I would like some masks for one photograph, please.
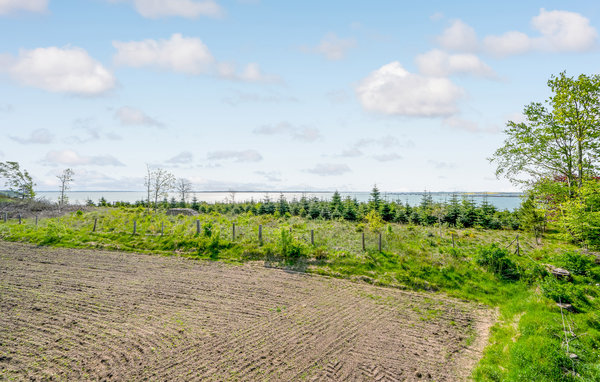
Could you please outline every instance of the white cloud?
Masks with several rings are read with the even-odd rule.
[[[166,163],[173,164],[188,164],[192,162],[193,160],[193,154],[188,151],[184,151],[166,161]]]
[[[45,12],[47,9],[48,0],[0,0],[0,15],[3,15],[11,13],[20,11],[37,12]]]
[[[122,2],[126,1],[132,3],[139,14],[146,18],[156,19],[158,18],[175,16],[193,19],[200,16],[221,17],[224,13],[223,9],[213,0],[108,0],[112,2]]]
[[[0,104],[0,112],[3,112],[8,113],[14,111],[14,106],[10,104]]]
[[[548,11],[542,8],[539,15],[532,18],[531,23],[532,27],[540,33],[540,37],[531,37],[519,31],[511,31],[499,36],[487,36],[484,40],[484,48],[490,53],[501,57],[525,53],[533,50],[549,52],[582,52],[592,50],[597,44],[598,32],[590,23],[589,19],[578,13],[558,10]]]
[[[281,80],[279,77],[263,73],[260,67],[257,63],[251,63],[247,64],[243,71],[239,73],[237,71],[234,63],[221,62],[217,64],[217,72],[220,77],[232,80],[235,80],[251,82],[280,82]]]
[[[114,117],[119,120],[121,124],[126,125],[141,125],[159,127],[165,126],[160,122],[154,119],[143,112],[141,110],[125,106],[116,110]]]
[[[60,151],[51,151],[46,154],[45,160],[46,164],[55,165],[77,166],[82,165],[111,166],[125,166],[118,160],[111,155],[91,156],[83,156],[72,150],[62,150]]]
[[[268,171],[270,172],[262,171],[254,171],[255,174],[263,176],[267,181],[274,182],[278,182],[282,181],[281,174],[279,171]]]
[[[255,150],[245,150],[241,151],[225,150],[210,152],[207,156],[209,160],[224,160],[233,159],[237,162],[257,162],[263,159],[261,155]]]
[[[344,39],[340,38],[333,33],[329,33],[323,38],[319,44],[312,50],[317,53],[322,55],[329,60],[340,60],[344,58],[349,50],[356,47],[356,41],[353,39]]]
[[[464,91],[446,78],[433,78],[410,73],[403,68],[398,62],[392,62],[376,70],[363,80],[355,90],[362,105],[367,110],[390,115],[419,116],[424,117],[447,116],[457,112],[457,101],[464,95]]]
[[[438,49],[434,49],[426,53],[417,56],[415,60],[419,69],[420,73],[429,76],[433,76],[444,77],[455,74],[468,74],[476,76],[492,78],[496,77],[494,71],[474,54],[449,54]]]
[[[347,165],[343,164],[333,164],[330,163],[326,164],[317,164],[314,168],[304,170],[309,173],[315,174],[321,176],[337,176],[345,174],[343,173],[351,172],[351,169]]]
[[[398,155],[400,154],[392,153],[388,153],[390,154],[385,154],[375,155],[372,157],[378,161],[383,162],[385,162],[394,161],[402,159],[402,156]]]
[[[440,36],[436,39],[439,45],[448,50],[462,52],[473,52],[477,50],[479,43],[474,29],[460,20],[455,20],[449,27],[444,30]]]
[[[28,138],[24,138],[11,136],[10,138],[22,144],[47,144],[52,142],[54,138],[54,134],[52,134],[49,130],[42,128],[43,129],[38,129],[31,132],[30,136]]]
[[[157,69],[168,70],[191,75],[196,75],[206,73],[210,71],[215,63],[215,60],[205,44],[199,38],[192,38],[184,37],[180,34],[173,34],[170,39],[134,41],[126,42],[113,41],[113,46],[118,50],[114,58],[114,62],[118,65],[134,67],[149,67]]]
[[[542,8],[539,15],[533,18],[531,22],[533,27],[540,32],[543,36],[538,43],[540,49],[545,50],[561,52],[568,51],[587,51],[595,46],[598,33],[587,18],[578,13],[558,10],[548,11]]]
[[[168,39],[133,41],[127,42],[113,41],[113,45],[117,51],[113,58],[115,65],[139,68],[147,67],[159,70],[166,70],[189,75],[214,74],[226,79],[251,82],[280,82],[280,77],[264,74],[257,63],[248,63],[241,72],[237,71],[234,63],[218,62],[213,56],[206,45],[199,38],[185,37],[177,33]]]
[[[59,48],[55,47],[50,47],[31,50],[21,50],[18,57],[9,59],[1,66],[16,80],[24,85],[43,89],[52,92],[67,93],[90,96],[98,95],[115,87],[116,80],[112,73],[97,61],[90,57],[86,51],[80,48],[72,47]]]
[[[468,131],[474,133],[488,133],[492,134],[500,132],[499,126],[487,124],[489,125],[482,127],[476,123],[472,121],[467,120],[457,116],[451,116],[446,118],[442,122],[442,124],[455,129]]]
[[[311,142],[315,141],[321,137],[320,133],[317,129],[301,126],[302,127],[295,126],[287,122],[281,122],[275,125],[264,125],[260,127],[253,130],[254,134],[267,135],[278,135],[282,134],[291,136],[293,139],[307,142]]]
[[[485,36],[483,43],[487,52],[499,57],[504,57],[514,55],[523,54],[533,49],[533,41],[524,33],[516,31],[510,31],[500,36]]]

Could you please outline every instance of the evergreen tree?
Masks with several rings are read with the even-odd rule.
[[[380,211],[381,204],[382,200],[381,199],[380,192],[375,184],[371,192],[369,202],[370,210],[374,210],[378,212]]]

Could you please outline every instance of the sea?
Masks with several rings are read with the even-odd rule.
[[[330,200],[333,195],[331,191],[314,192],[288,191],[241,191],[237,192],[227,191],[196,191],[191,193],[186,197],[188,202],[194,197],[199,201],[208,203],[227,202],[262,201],[268,199],[272,201],[278,201],[282,194],[287,201],[298,200],[303,197],[311,198],[315,197],[321,200]],[[429,194],[435,202],[448,202],[455,194],[459,199],[467,198],[479,205],[486,200],[500,210],[514,210],[518,208],[521,202],[522,194],[517,192],[510,193],[502,192],[430,192]],[[70,204],[85,204],[89,199],[96,203],[102,198],[110,202],[122,201],[127,202],[134,202],[146,199],[146,193],[142,191],[68,191],[66,194]],[[414,206],[419,205],[426,192],[381,192],[382,199],[389,201],[396,201]],[[355,198],[362,203],[370,199],[370,192],[340,192],[342,198],[348,197]],[[53,202],[59,199],[59,191],[38,191],[35,196]],[[174,198],[179,201],[179,194],[171,193],[167,199]]]

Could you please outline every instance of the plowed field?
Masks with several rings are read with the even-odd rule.
[[[265,268],[257,264],[239,266],[180,258],[112,252],[39,247],[23,244],[0,242],[0,379],[117,380],[243,380],[388,381],[421,380],[452,381],[464,379],[480,354],[490,322],[489,313],[471,304],[438,296],[383,288],[341,280]]]

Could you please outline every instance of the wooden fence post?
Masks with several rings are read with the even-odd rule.
[[[18,218],[19,224],[22,224],[22,219],[21,214],[18,214]]]
[[[262,245],[262,225],[259,224],[259,228],[258,233],[259,244]]]
[[[235,222],[233,222],[232,225],[232,241],[235,241]]]
[[[199,235],[200,233],[200,221],[198,220],[196,220],[196,235]]]
[[[362,250],[364,251],[366,250],[365,243],[365,234],[366,233],[362,232]]]
[[[96,231],[97,223],[97,218],[95,218],[94,221],[93,229],[92,232],[95,232]]]
[[[455,248],[455,244],[454,233],[452,233],[452,244],[453,248]]]
[[[164,222],[161,222],[161,236],[163,236],[164,232]]]
[[[4,214],[4,223],[6,223],[8,219],[7,215],[9,214],[6,212]]]
[[[36,214],[35,219],[35,224],[37,227],[38,223],[38,217]]]
[[[382,252],[382,234],[380,231],[379,235],[378,248],[379,252]]]
[[[133,235],[136,235],[137,226],[137,222],[138,221],[134,220],[133,225]]]
[[[314,245],[314,231],[315,230],[311,229],[311,245]]]
[[[517,256],[520,256],[520,249],[519,240],[519,236],[517,233],[516,240],[516,250]]]

